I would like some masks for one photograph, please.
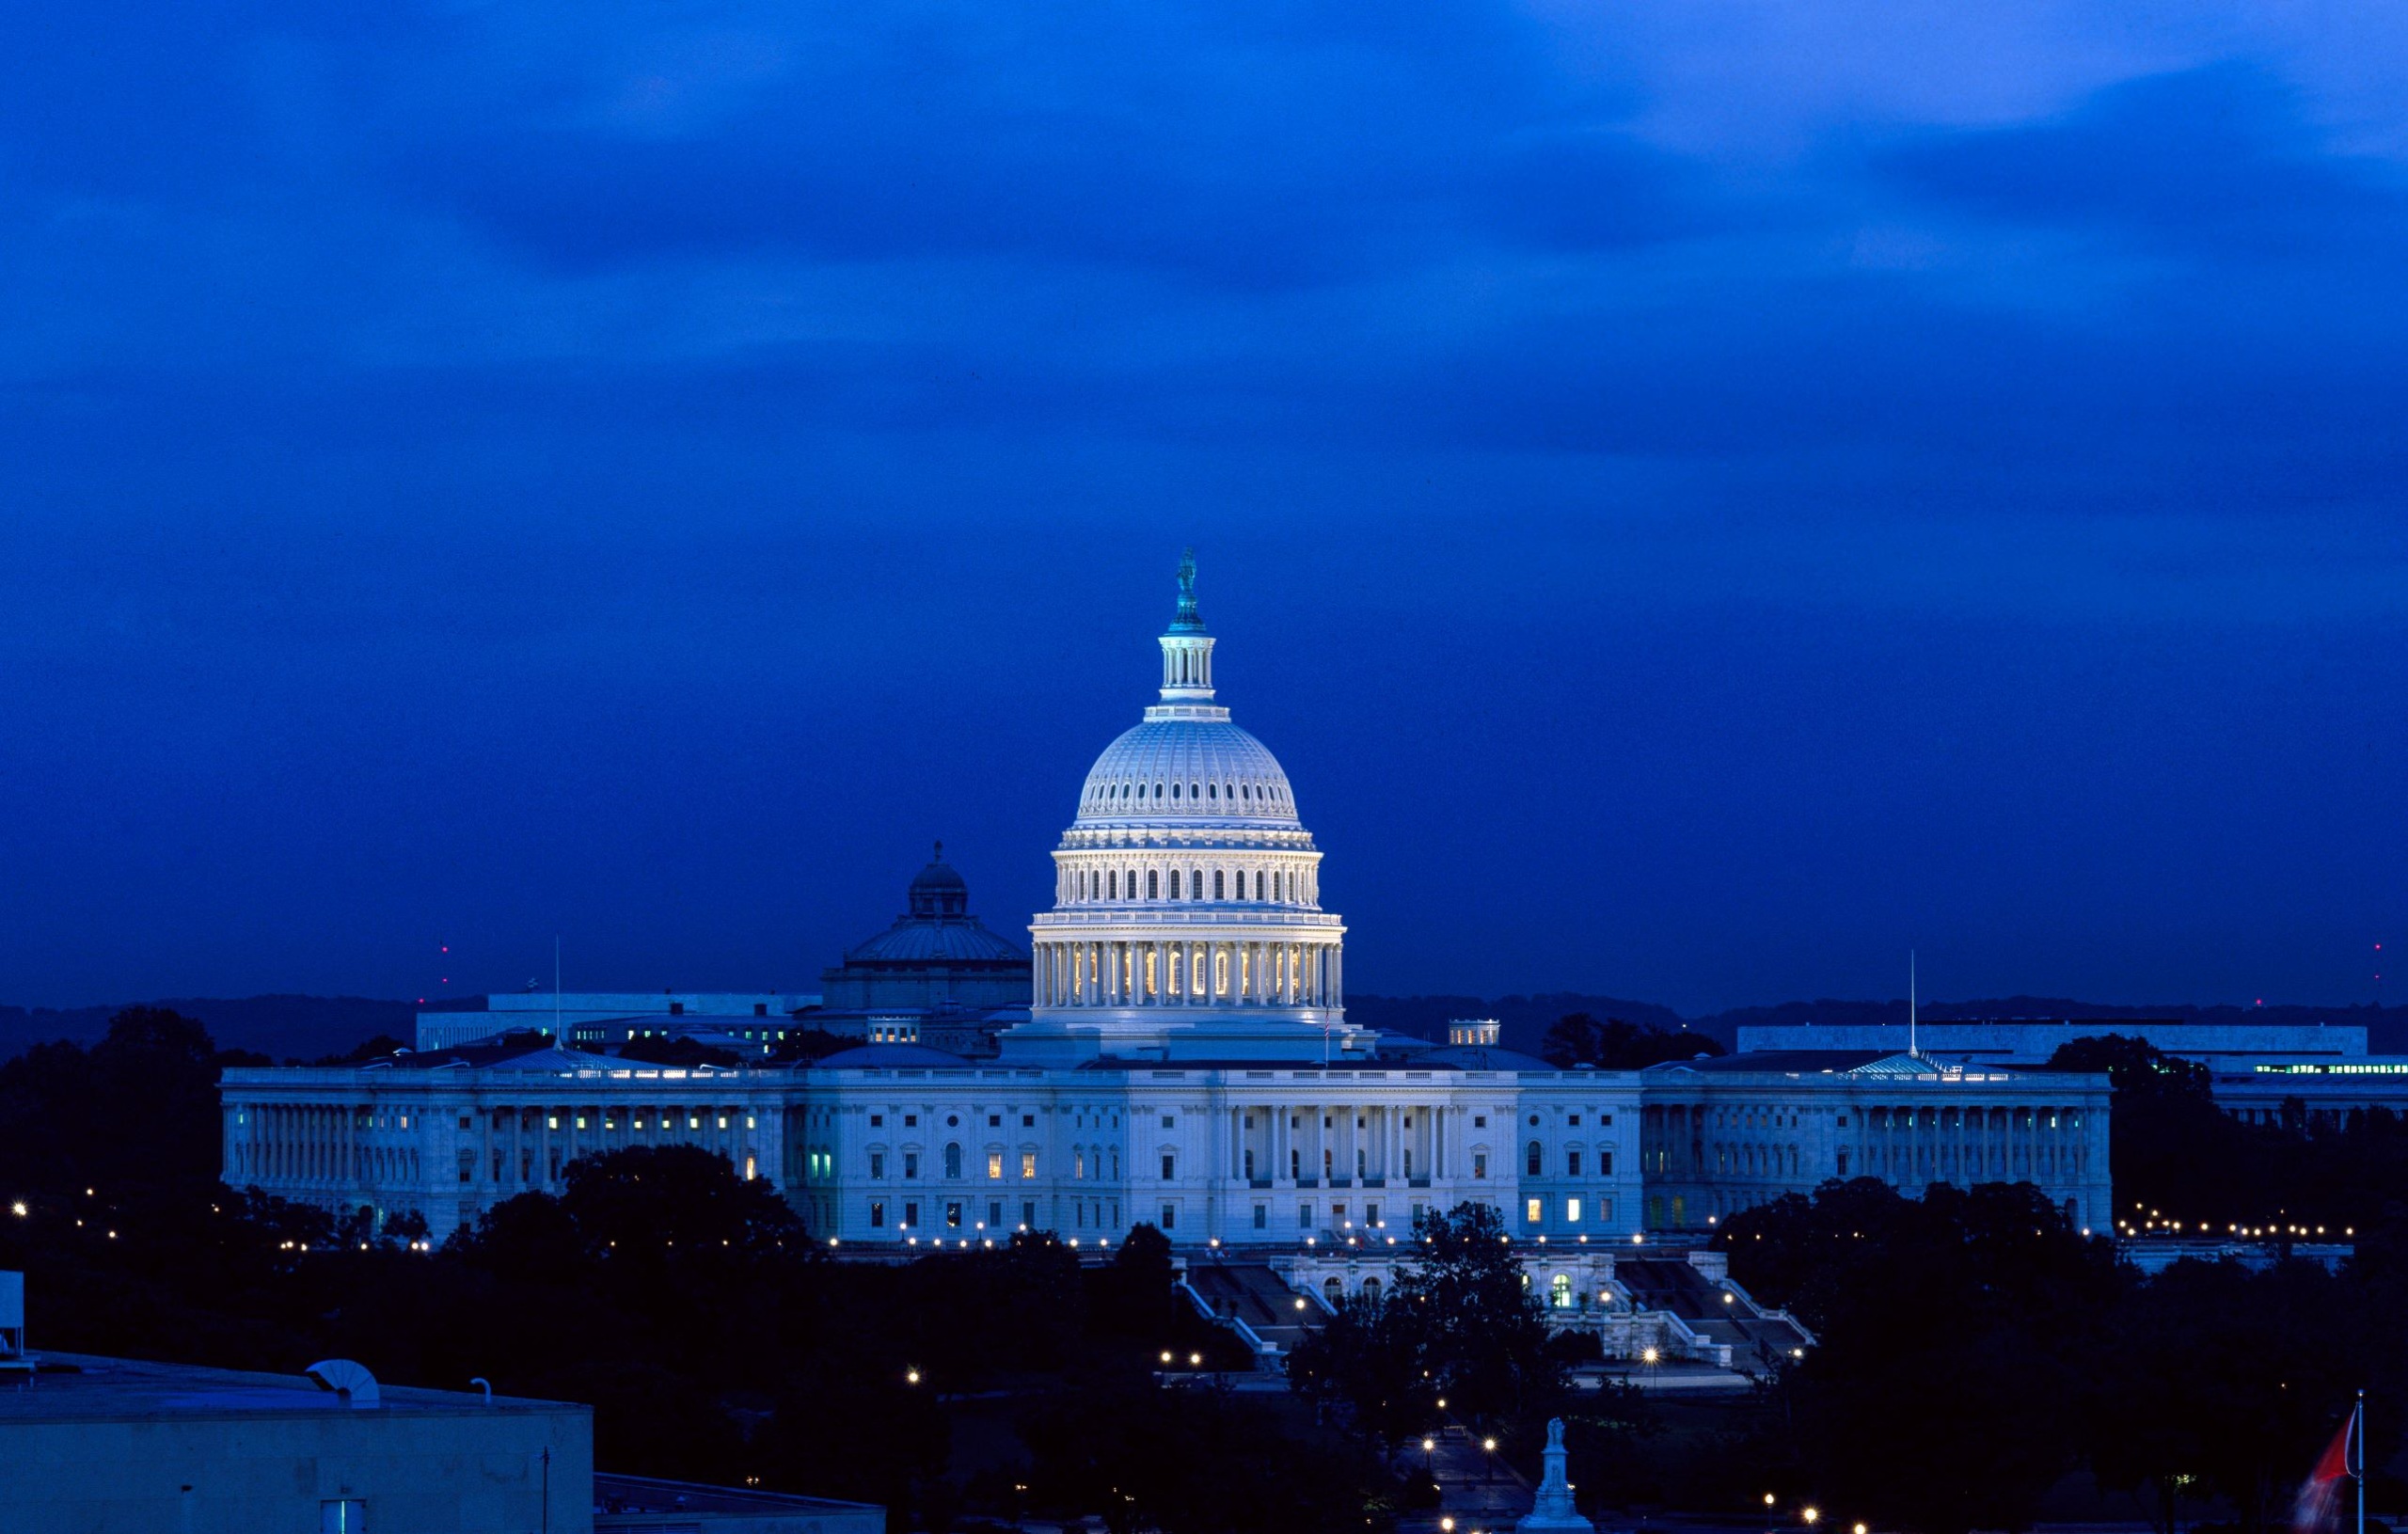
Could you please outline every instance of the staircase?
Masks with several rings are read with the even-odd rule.
[[[1260,1362],[1281,1360],[1321,1327],[1326,1312],[1291,1289],[1268,1264],[1199,1259],[1189,1263],[1182,1285],[1202,1314],[1230,1326],[1254,1348]]]

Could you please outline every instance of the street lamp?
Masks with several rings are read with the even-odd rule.
[[[921,1375],[919,1370],[914,1368],[907,1370],[906,1381],[908,1384],[915,1385],[920,1383]]]
[[[1818,1523],[1821,1515],[1818,1508],[1810,1505],[1803,1508],[1800,1515],[1804,1523],[1811,1526]]]
[[[1497,1440],[1493,1437],[1487,1437],[1482,1440],[1482,1447],[1486,1460],[1486,1479],[1494,1480],[1495,1453],[1497,1447]]]

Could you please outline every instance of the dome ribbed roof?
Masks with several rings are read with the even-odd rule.
[[[1150,719],[1122,733],[1099,757],[1086,777],[1076,819],[1080,822],[1233,822],[1248,825],[1295,827],[1298,822],[1287,776],[1269,750],[1248,732],[1224,720]]]
[[[1026,963],[1025,954],[970,916],[938,921],[918,920],[907,917],[886,931],[876,935],[847,952],[846,964],[1000,961]]]

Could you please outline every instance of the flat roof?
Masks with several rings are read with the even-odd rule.
[[[793,1511],[840,1511],[884,1512],[875,1505],[833,1500],[792,1494],[705,1485],[596,1471],[594,1476],[594,1498],[596,1513],[609,1514],[693,1512],[771,1514]]]
[[[30,1382],[0,1384],[0,1422],[175,1416],[347,1413],[357,1409],[307,1377],[40,1351]],[[435,1390],[380,1384],[380,1406],[372,1410],[416,1415],[492,1411],[549,1413],[591,1410],[574,1403],[495,1395],[489,1404],[481,1392]]]

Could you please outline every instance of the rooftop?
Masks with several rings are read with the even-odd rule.
[[[237,1415],[262,1413],[346,1413],[356,1410],[444,1415],[483,1411],[526,1412],[589,1411],[577,1404],[496,1395],[489,1402],[479,1391],[454,1392],[379,1384],[380,1405],[359,1409],[306,1376],[227,1370],[199,1366],[43,1352],[30,1382],[0,1389],[0,1421]]]
[[[706,1513],[766,1516],[808,1512],[879,1512],[873,1506],[789,1494],[712,1486],[599,1472],[594,1475],[594,1511],[601,1514],[673,1513]]]

